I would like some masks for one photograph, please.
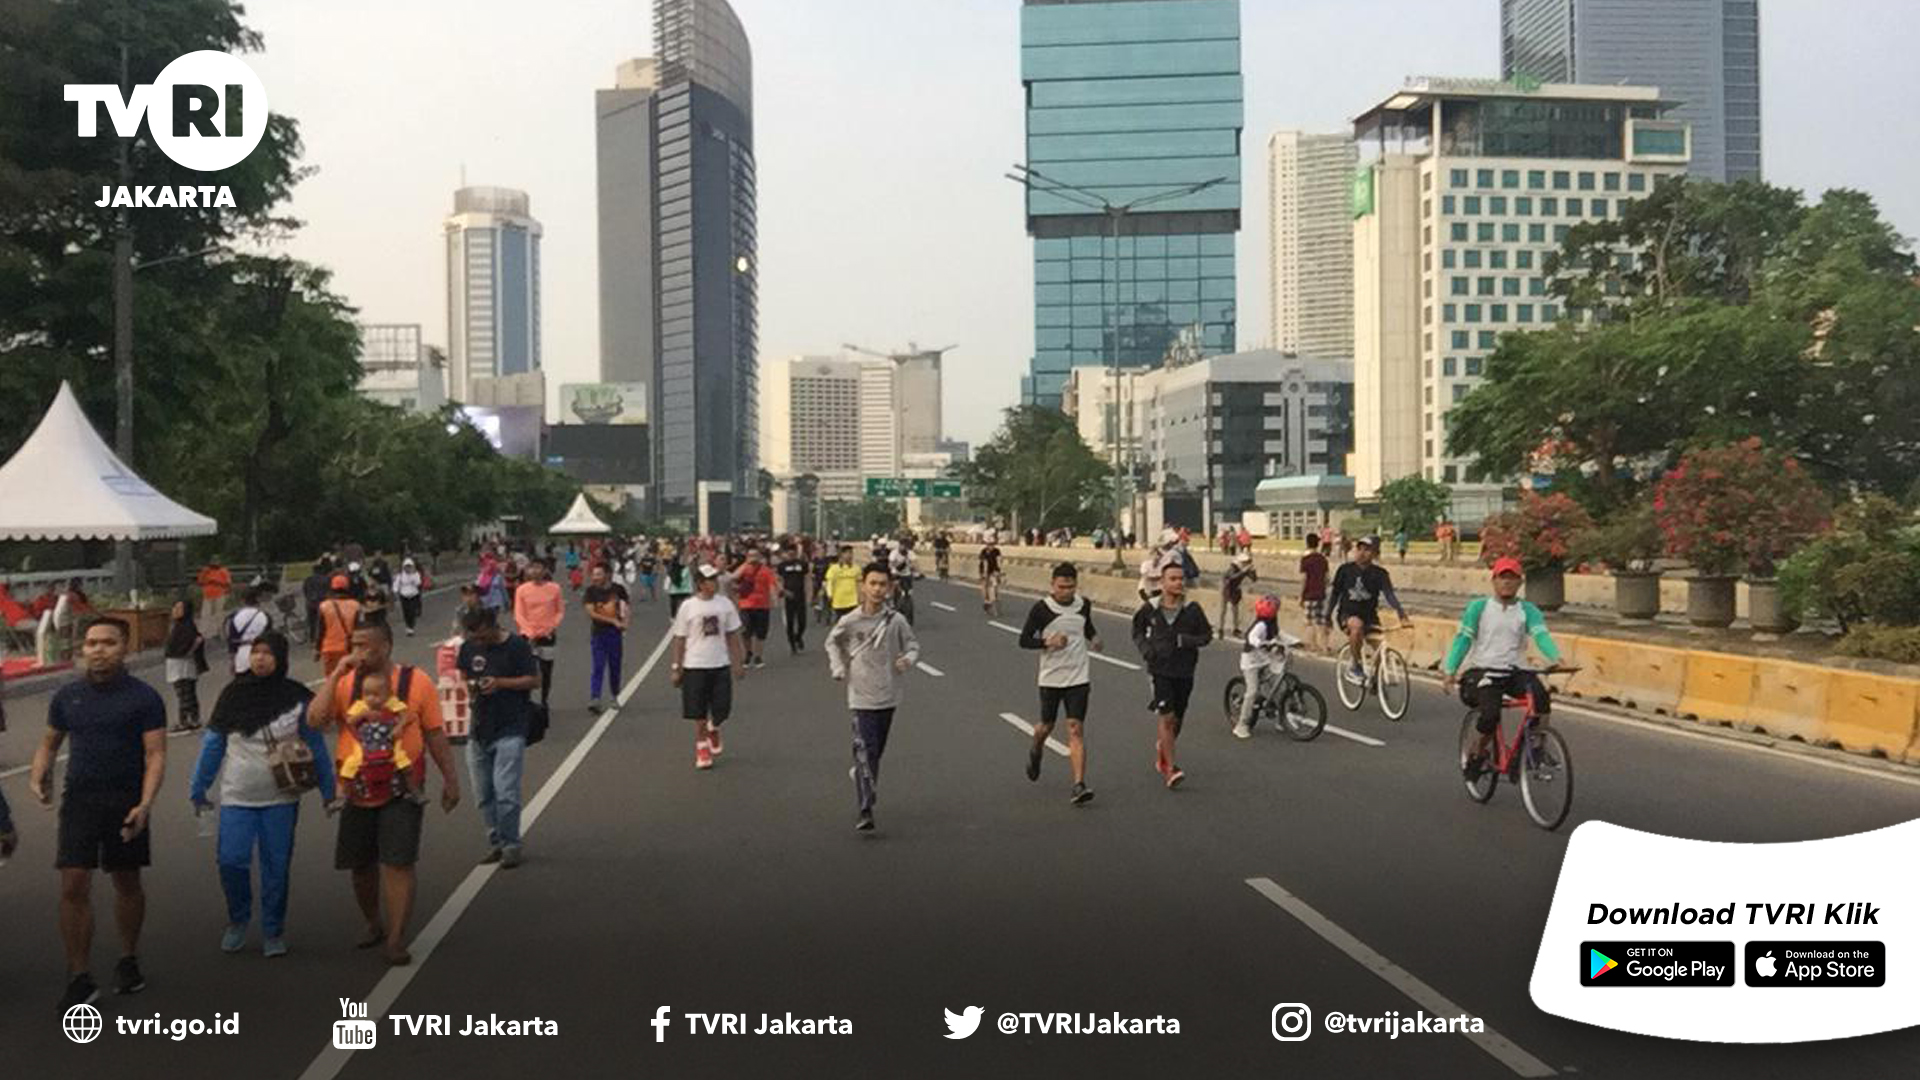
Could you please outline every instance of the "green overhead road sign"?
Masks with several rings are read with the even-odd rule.
[[[921,478],[910,479],[898,478],[870,477],[866,479],[866,493],[867,497],[888,498],[917,497],[922,498],[962,498],[962,484],[958,481]]]

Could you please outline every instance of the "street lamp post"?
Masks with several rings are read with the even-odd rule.
[[[1109,351],[1110,397],[1111,404],[1107,428],[1111,449],[1111,470],[1113,484],[1110,522],[1113,532],[1114,570],[1124,569],[1125,563],[1119,537],[1122,532],[1120,514],[1122,502],[1120,350],[1118,340],[1117,311],[1120,302],[1119,253],[1122,220],[1129,214],[1144,206],[1189,196],[1227,182],[1229,178],[1222,176],[1196,183],[1154,192],[1123,204],[1116,204],[1098,192],[1052,179],[1026,166],[1017,164],[1006,177],[1032,192],[1037,191],[1101,212],[1108,217],[1113,254],[1113,278],[1114,300],[1110,308],[1103,303],[1103,330]]]

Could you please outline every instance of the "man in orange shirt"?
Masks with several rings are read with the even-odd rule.
[[[552,565],[547,559],[537,558],[529,563],[526,580],[514,594],[513,619],[520,633],[527,638],[533,649],[540,671],[541,706],[549,706],[557,631],[564,618],[565,598],[560,586],[551,579]]]
[[[202,633],[210,637],[220,632],[224,623],[227,596],[231,589],[232,580],[230,571],[221,564],[221,556],[215,555],[198,573],[196,581],[202,592],[200,619]]]
[[[406,779],[394,775],[375,792],[366,784],[344,786],[348,802],[341,812],[335,858],[336,868],[351,871],[354,893],[367,927],[359,948],[383,946],[387,963],[399,967],[412,961],[404,940],[415,897],[416,874],[426,798],[424,758],[430,756],[443,781],[440,804],[450,814],[460,800],[459,780],[443,725],[436,682],[428,672],[392,662],[392,630],[385,622],[370,622],[351,631],[351,650],[308,707],[310,724],[340,726],[334,760],[344,775],[384,756],[413,764]],[[377,673],[386,675],[392,695],[406,705],[399,726],[388,729],[385,717],[374,731],[344,719],[360,694],[363,677]]]
[[[318,606],[319,626],[314,636],[316,658],[320,661],[324,674],[331,677],[338,666],[351,650],[354,629],[359,622],[360,606],[350,595],[352,581],[345,575],[335,575],[330,582],[331,595]]]

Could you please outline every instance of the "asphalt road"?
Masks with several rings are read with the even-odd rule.
[[[796,659],[772,641],[769,667],[744,681],[719,767],[700,774],[664,661],[635,678],[663,638],[665,608],[642,605],[628,644],[628,699],[602,721],[586,712],[586,648],[577,610],[563,633],[554,732],[531,756],[526,789],[537,810],[521,869],[475,869],[484,836],[471,803],[428,819],[412,968],[392,973],[350,944],[359,924],[344,875],[331,869],[332,824],[309,802],[300,827],[286,960],[217,952],[224,915],[209,839],[198,839],[184,796],[193,740],[175,740],[150,874],[145,994],[102,1001],[109,1032],[87,1047],[67,1042],[55,1007],[62,985],[50,816],[28,803],[23,776],[4,780],[27,846],[0,874],[0,1045],[21,1076],[76,1065],[114,1076],[378,1077],[402,1069],[469,1077],[756,1076],[1341,1076],[1504,1077],[1544,1071],[1592,1076],[1677,1077],[1727,1069],[1752,1077],[1909,1077],[1920,1054],[1920,1029],[1829,1044],[1743,1047],[1677,1043],[1620,1034],[1548,1017],[1532,1006],[1525,987],[1568,832],[1583,819],[1714,841],[1784,841],[1843,835],[1920,816],[1920,783],[1563,710],[1557,718],[1580,767],[1574,816],[1558,834],[1533,828],[1510,787],[1482,807],[1464,798],[1451,759],[1461,708],[1422,682],[1407,722],[1333,708],[1332,723],[1370,742],[1330,733],[1304,746],[1265,732],[1245,743],[1231,738],[1218,702],[1236,657],[1225,647],[1207,653],[1180,752],[1188,783],[1168,793],[1156,775],[1144,673],[1097,662],[1089,731],[1092,804],[1070,807],[1066,758],[1050,754],[1038,785],[1024,778],[1026,737],[1002,716],[1035,717],[1034,664],[960,586],[926,582],[918,593],[924,669],[913,675],[884,761],[876,835],[855,834],[845,689],[828,679],[818,646]],[[1324,1035],[1282,1044],[1269,1035],[1270,1011],[1284,1001],[1367,1016],[1414,1012],[1408,977],[1484,1023],[1494,1037]],[[348,1054],[329,1049],[342,998],[394,1014],[554,1020],[557,1036],[480,1038],[408,1034],[381,1020],[376,1049]],[[1001,1035],[1003,1011],[1178,1018],[1179,1035]],[[689,1012],[846,1019],[851,1036],[693,1035]],[[238,1037],[133,1036],[114,1031],[116,1017],[206,1018],[241,1013]],[[949,1042],[942,1009],[984,1008],[980,1032]],[[1123,616],[1102,616],[1111,659],[1134,662]],[[102,881],[97,971],[104,977],[115,954]],[[1353,942],[1405,975],[1384,978],[1354,956]],[[38,723],[35,699],[9,700],[14,723]],[[1000,622],[1016,627],[1030,600],[1007,596]],[[1309,660],[1304,673],[1333,698],[1328,666]],[[428,625],[444,626],[451,599],[430,601]],[[664,1042],[650,1023],[661,1005],[673,1011]],[[427,662],[424,642],[403,642],[402,659]]]

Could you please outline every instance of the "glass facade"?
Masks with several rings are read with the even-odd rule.
[[[1023,402],[1057,406],[1070,368],[1113,362],[1135,368],[1157,364],[1177,344],[1211,355],[1234,351],[1236,332],[1235,235],[1239,227],[1242,106],[1238,0],[1029,0],[1022,12],[1022,70],[1027,96],[1027,165],[1036,175],[1027,197],[1028,231],[1034,238],[1035,352],[1022,388]],[[1164,199],[1155,196],[1212,180],[1222,181],[1200,192]],[[1129,211],[1109,215],[1101,203]]]

